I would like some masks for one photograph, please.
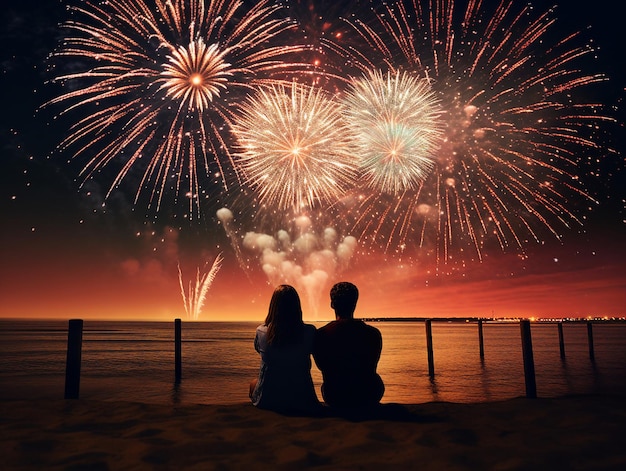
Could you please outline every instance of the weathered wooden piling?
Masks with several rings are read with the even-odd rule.
[[[426,335],[427,344],[428,364],[429,375],[433,378],[435,374],[434,371],[434,357],[433,352],[432,329],[432,321],[429,319],[425,321]]]
[[[522,351],[524,368],[526,391],[526,397],[531,398],[537,398],[536,390],[536,386],[534,362],[530,324],[530,320],[521,320],[520,325],[522,345]]]
[[[175,319],[175,382],[178,383],[181,381],[182,375],[182,326],[181,319],[177,318],[179,319]]]
[[[82,345],[83,319],[69,319],[66,365],[65,386],[64,399],[77,399],[79,398]]]
[[[593,329],[592,322],[588,320],[587,325],[588,342],[589,350],[589,356],[591,361],[595,361],[594,343],[593,340]]]
[[[478,320],[478,326],[479,346],[479,350],[480,358],[483,359],[484,357],[484,348],[483,327],[483,322],[482,320]]]
[[[563,327],[563,323],[559,321],[558,325],[559,345],[560,349],[560,353],[561,359],[565,359],[565,349],[564,342]]]

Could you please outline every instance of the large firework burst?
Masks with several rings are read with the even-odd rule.
[[[146,190],[158,210],[164,194],[169,191],[189,199],[190,212],[199,208],[199,199],[204,191],[201,178],[225,188],[237,179],[226,138],[226,130],[234,118],[232,103],[242,92],[275,83],[283,72],[301,67],[297,62],[282,60],[303,47],[278,45],[276,41],[292,27],[292,23],[279,15],[281,7],[268,0],[260,0],[251,8],[236,0],[154,0],[109,0],[105,2],[87,2],[69,8],[74,17],[63,26],[70,33],[53,56],[76,70],[56,78],[70,90],[53,100],[48,104],[65,104],[63,114],[75,109],[82,113],[60,147],[73,149],[75,155],[89,157],[82,173],[86,181],[108,167],[114,172],[109,194],[134,170],[139,176],[135,200]]]
[[[232,126],[240,147],[237,162],[243,170],[247,182],[255,189],[260,203],[273,209],[301,211],[324,204],[333,204],[354,184],[356,159],[351,135],[340,111],[339,105],[318,88],[300,84],[294,82],[289,88],[279,84],[267,90],[262,89],[242,106],[241,118]]]
[[[440,121],[441,109],[427,79],[420,79],[403,72],[384,75],[379,71],[372,71],[366,76],[353,82],[344,100],[346,120],[355,137],[361,171],[368,187],[383,193],[396,194],[412,188],[418,188],[433,168],[433,158],[441,136]]]
[[[529,3],[504,0],[492,8],[480,1],[416,0],[412,2],[395,1],[379,4],[371,21],[348,19],[352,33],[356,32],[361,44],[328,42],[330,48],[344,56],[346,62],[364,73],[384,67],[393,73],[404,69],[429,78],[443,110],[440,118],[444,128],[434,158],[435,168],[416,189],[408,188],[398,196],[364,193],[353,199],[354,231],[387,250],[400,250],[417,245],[435,247],[438,260],[450,260],[455,246],[466,253],[460,257],[466,260],[468,246],[473,248],[474,257],[481,259],[487,246],[495,240],[504,251],[514,246],[521,251],[529,240],[540,241],[546,231],[560,238],[560,228],[583,222],[576,212],[576,203],[593,201],[584,186],[585,165],[602,155],[600,132],[603,122],[611,121],[600,102],[588,101],[586,91],[607,79],[602,74],[584,72],[595,51],[576,32],[562,38],[554,32],[554,10],[539,13]]]

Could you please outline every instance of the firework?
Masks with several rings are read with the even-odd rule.
[[[419,79],[404,72],[388,73],[385,77],[380,71],[373,71],[366,76],[353,82],[344,100],[346,120],[355,136],[360,164],[359,169],[370,188],[385,193],[397,194],[405,190],[419,187],[433,167],[433,157],[441,137],[440,121],[441,109],[427,79]]]
[[[59,146],[61,150],[72,147],[75,156],[90,156],[81,174],[85,181],[110,168],[114,175],[108,194],[118,187],[133,169],[140,176],[136,185],[135,204],[144,191],[159,210],[165,192],[188,199],[190,214],[199,209],[199,197],[208,196],[201,180],[204,176],[212,187],[226,188],[238,179],[226,139],[227,129],[234,117],[232,102],[246,91],[277,82],[281,74],[299,68],[301,64],[284,60],[292,53],[303,50],[302,46],[285,46],[276,42],[293,27],[291,22],[278,16],[281,7],[265,0],[245,9],[242,1],[168,0],[109,0],[105,2],[88,2],[69,8],[74,18],[64,24],[68,36],[53,56],[65,65],[70,63],[79,70],[55,78],[70,90],[47,103],[66,107],[62,114],[75,110],[83,114],[74,124],[69,135]]]
[[[248,275],[248,264],[242,254],[236,231],[233,225],[234,215],[230,209],[224,207],[217,210],[216,215],[228,237],[234,250],[236,259],[241,269]]]
[[[356,160],[350,132],[340,112],[339,104],[327,96],[321,89],[300,84],[294,82],[289,88],[282,85],[276,85],[267,90],[260,89],[242,108],[241,117],[232,127],[240,150],[237,154],[237,162],[246,178],[246,182],[256,190],[260,204],[274,209],[298,211],[324,203],[333,203],[349,188],[353,185]]]
[[[455,246],[462,260],[472,256],[482,260],[484,251],[495,242],[503,250],[514,248],[522,252],[527,241],[541,241],[545,233],[560,238],[559,229],[583,222],[576,209],[577,203],[595,201],[585,188],[586,165],[594,162],[603,152],[599,131],[611,118],[602,104],[587,100],[587,91],[607,80],[604,75],[584,72],[595,52],[578,33],[556,38],[554,10],[539,12],[527,3],[504,0],[491,9],[480,1],[416,0],[412,2],[387,2],[374,9],[372,20],[347,19],[353,38],[340,44],[327,41],[327,47],[344,56],[345,62],[363,73],[386,68],[393,75],[405,70],[428,79],[443,112],[438,118],[442,132],[432,138],[434,169],[424,178],[411,178],[417,186],[394,184],[398,194],[392,197],[383,191],[361,193],[352,198],[349,211],[353,218],[353,233],[361,233],[361,238],[389,250],[403,251],[412,247],[430,247],[439,260],[451,260]]]
[[[206,270],[209,266],[207,261],[202,270],[198,266],[195,279],[191,281],[185,286],[182,271],[179,262],[178,266],[179,282],[184,306],[188,319],[197,320],[206,300],[206,295],[220,268],[223,260],[222,255],[218,254],[212,264],[210,269]]]

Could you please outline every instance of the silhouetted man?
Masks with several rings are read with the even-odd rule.
[[[334,285],[330,290],[331,308],[335,310],[336,320],[318,329],[316,333],[313,354],[315,362],[323,375],[322,394],[325,403],[331,407],[344,409],[365,408],[378,405],[384,393],[384,383],[376,371],[382,348],[382,337],[379,330],[354,317],[354,313],[358,298],[358,289],[353,283],[341,282]]]

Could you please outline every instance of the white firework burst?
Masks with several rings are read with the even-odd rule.
[[[361,78],[353,81],[344,100],[346,119],[355,138],[360,162],[360,169],[369,187],[384,193],[395,194],[418,187],[426,178],[434,166],[434,156],[442,137],[442,126],[439,118],[442,112],[439,102],[427,79],[421,79],[405,72],[387,73],[386,75],[379,71],[371,71]]]
[[[319,88],[294,83],[289,87],[277,85],[267,90],[260,89],[242,108],[241,117],[232,125],[239,145],[237,160],[248,182],[256,190],[260,203],[280,210],[311,208],[320,202],[333,203],[354,184],[356,160],[352,137],[340,111],[340,106]]]

